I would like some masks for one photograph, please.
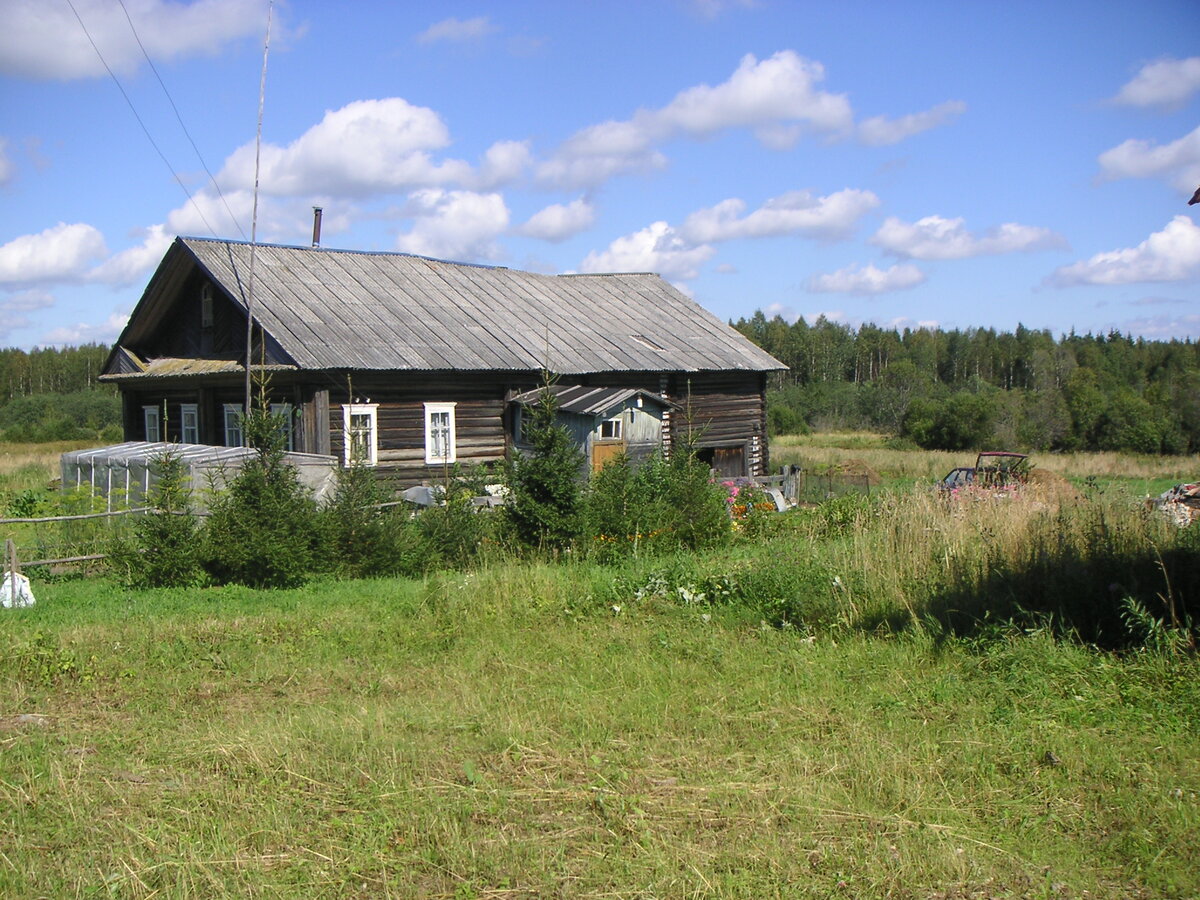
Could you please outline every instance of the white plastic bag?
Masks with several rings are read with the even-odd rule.
[[[0,573],[0,608],[17,608],[34,606],[35,602],[29,579],[24,574],[5,571]]]

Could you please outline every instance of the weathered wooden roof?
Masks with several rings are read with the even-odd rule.
[[[567,413],[605,417],[613,410],[632,398],[641,397],[661,407],[672,407],[671,402],[650,392],[638,389],[591,386],[570,386],[554,385],[548,388],[554,396],[559,410]],[[512,398],[512,402],[525,406],[536,406],[541,400],[543,389],[539,388],[522,393]]]
[[[204,376],[216,374],[237,374],[244,373],[244,362],[233,360],[160,357],[146,362],[142,362],[138,371],[115,376],[100,376],[106,380],[126,380],[140,378],[153,378],[187,376]],[[252,370],[260,372],[273,372],[294,370],[296,366],[284,365],[263,365],[253,364]]]
[[[396,253],[301,248],[259,244],[256,249],[252,316],[300,368],[433,371],[548,370],[568,375],[617,371],[773,371],[786,367],[655,274],[545,275],[504,268],[455,263]],[[166,267],[174,254],[188,254],[235,303],[245,308],[249,284],[251,245],[247,243],[186,237],[177,239],[161,266]]]

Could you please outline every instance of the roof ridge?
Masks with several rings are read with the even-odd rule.
[[[525,275],[559,278],[582,278],[644,276],[662,277],[660,273],[648,271],[608,272],[585,273],[581,272],[547,273],[531,272],[506,266],[446,259],[395,250],[371,250],[330,247],[315,247],[296,244],[287,244],[241,240],[191,235],[178,235],[178,239],[188,242],[198,242],[284,250],[291,250],[330,254],[348,254],[362,256],[397,257],[478,269],[515,272]]]
[[[493,270],[509,270],[510,267],[443,259],[400,251],[380,250],[369,250],[270,243],[199,236],[179,235],[179,239],[188,242],[202,242],[212,244],[221,244],[272,249],[305,251],[328,254],[349,254],[362,256],[401,257],[450,265]]]

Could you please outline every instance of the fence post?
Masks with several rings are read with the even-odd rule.
[[[16,577],[19,572],[15,544],[11,538],[6,540],[5,553],[5,577],[9,583],[9,595],[14,601],[17,596],[17,590]]]

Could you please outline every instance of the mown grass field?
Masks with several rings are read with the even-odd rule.
[[[0,895],[19,897],[607,897],[1180,898],[1200,894],[1200,661],[1168,640],[1109,653],[1063,635],[1052,617],[990,622],[953,634],[938,617],[948,603],[1039,602],[1111,577],[1145,598],[1185,599],[1186,583],[1168,584],[1154,560],[1195,559],[1195,543],[1142,514],[1134,497],[1113,487],[1077,508],[1046,501],[948,507],[925,491],[899,493],[875,504],[804,512],[705,558],[634,559],[613,567],[492,558],[480,570],[415,580],[318,581],[291,592],[221,588],[130,592],[107,580],[36,582],[37,607],[2,611],[0,649]]]

